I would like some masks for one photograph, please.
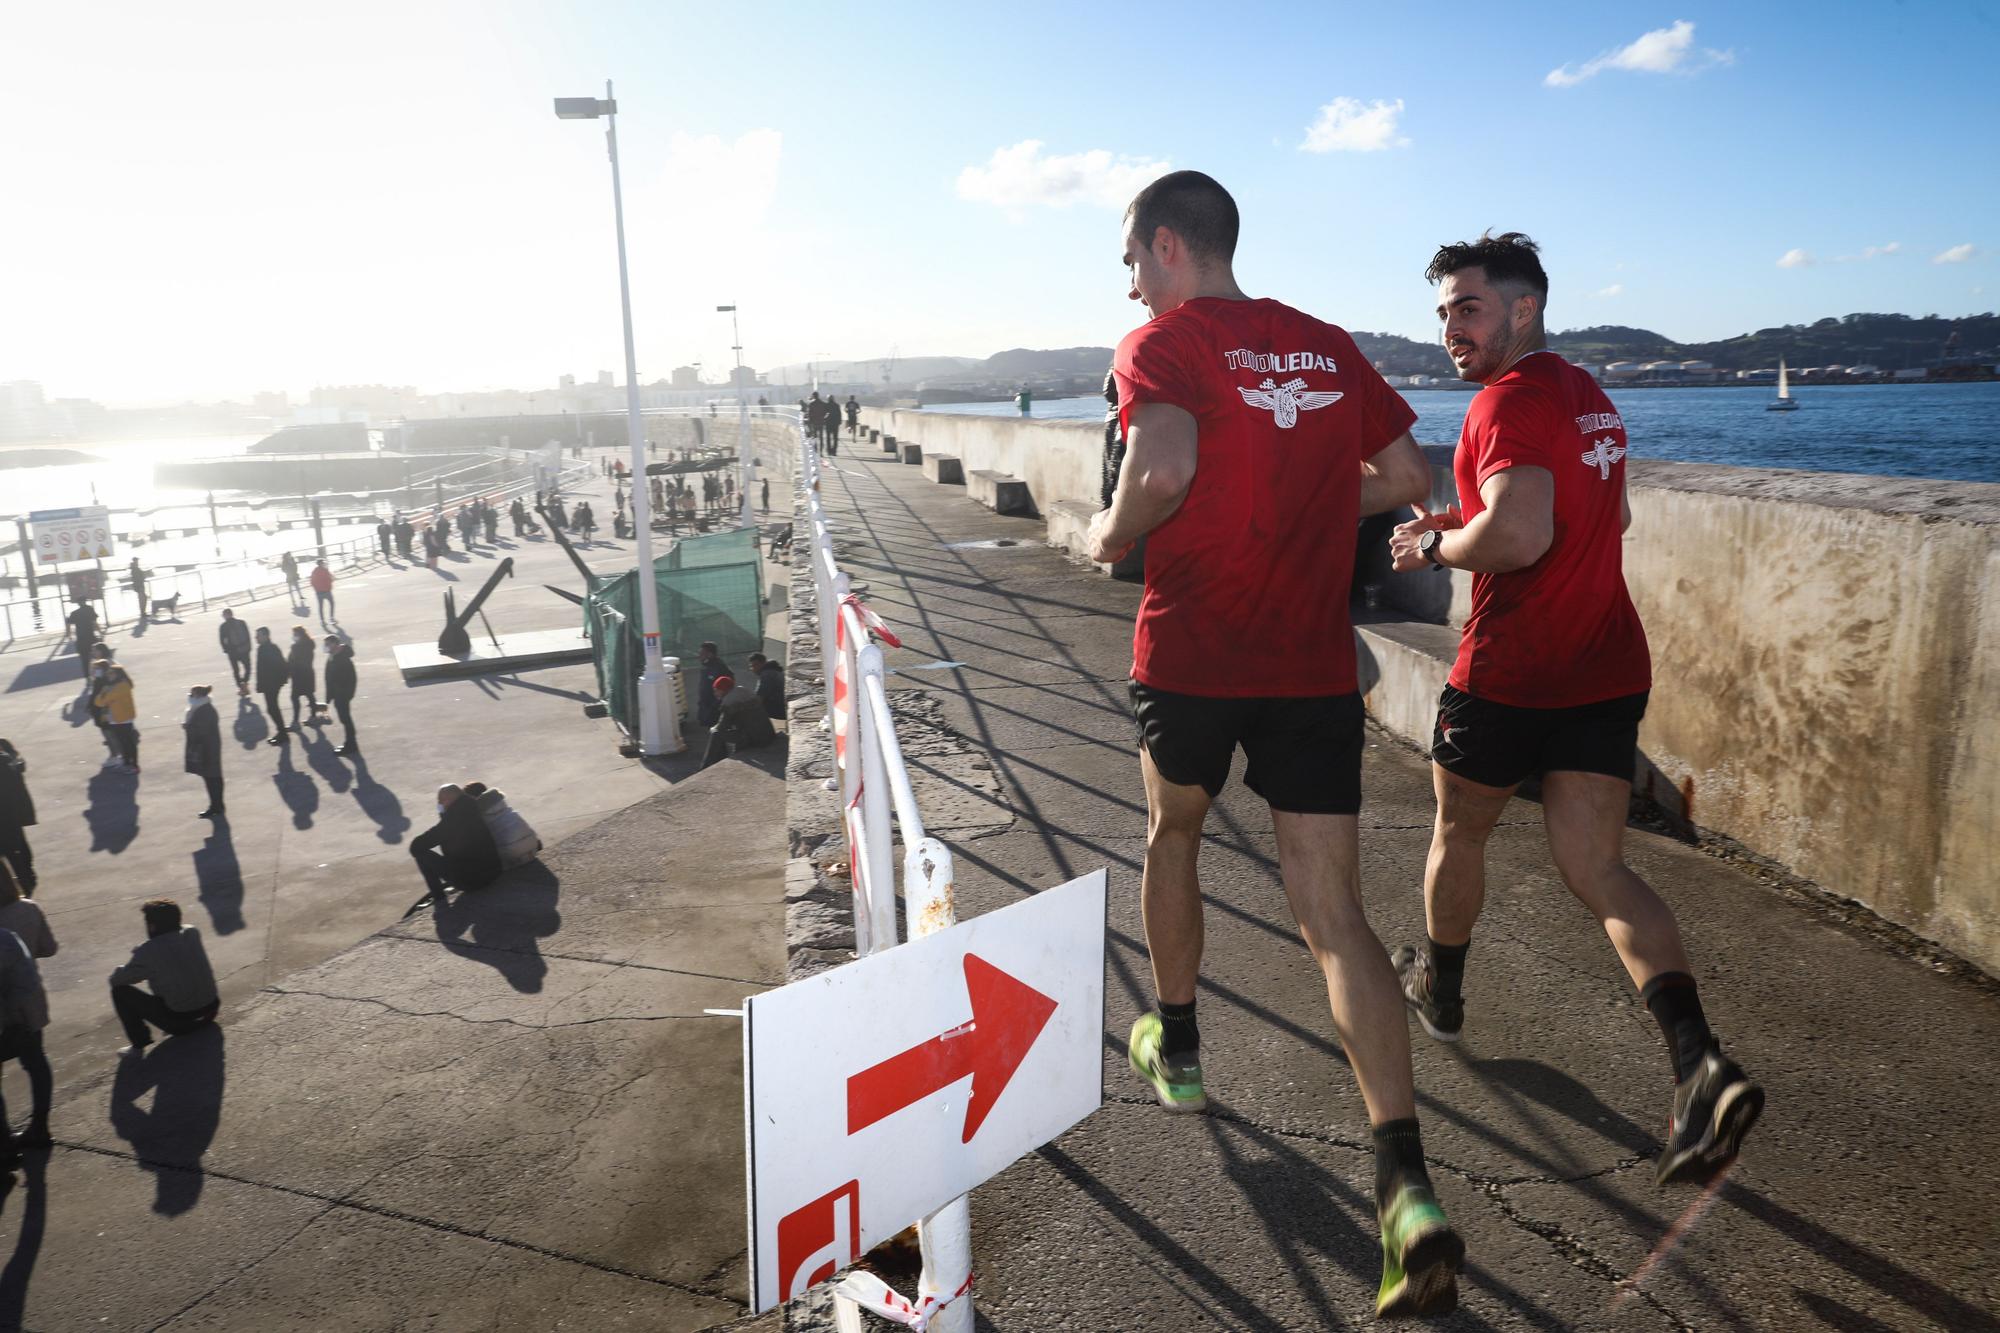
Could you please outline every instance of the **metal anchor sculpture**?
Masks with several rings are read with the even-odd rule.
[[[448,588],[444,595],[446,625],[437,642],[438,653],[447,656],[461,656],[469,653],[471,646],[466,627],[501,580],[512,575],[514,562],[511,556],[501,560],[480,590],[461,613],[456,610],[454,592]],[[498,647],[498,641],[487,622],[487,632]]]

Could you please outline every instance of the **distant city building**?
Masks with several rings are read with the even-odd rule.
[[[671,387],[681,389],[695,389],[701,387],[700,373],[698,367],[690,365],[675,368],[671,373]]]
[[[571,390],[575,388],[576,382],[574,374],[565,374],[559,377],[558,386],[560,390]]]
[[[764,379],[748,366],[732,367],[729,382],[731,386],[755,387],[764,383]]]
[[[0,440],[23,440],[44,438],[48,434],[47,409],[42,387],[38,382],[21,380],[0,383]]]
[[[597,373],[596,386],[604,388],[615,387],[615,379],[612,371],[602,370]]]
[[[1602,371],[1602,377],[1608,380],[1627,380],[1639,377],[1642,370],[1641,364],[1633,361],[1617,361],[1605,364]]]

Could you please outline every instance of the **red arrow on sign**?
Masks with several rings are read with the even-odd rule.
[[[961,1142],[971,1142],[1056,1008],[1058,1002],[968,952],[962,960],[973,1019],[848,1078],[848,1135],[855,1133],[969,1075],[973,1077]]]

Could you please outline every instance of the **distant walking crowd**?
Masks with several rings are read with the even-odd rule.
[[[844,420],[851,438],[858,438],[860,405],[854,396],[850,395],[844,406],[831,393],[824,399],[814,390],[807,399],[799,400],[803,423],[808,435],[831,455],[837,455],[840,430]]]

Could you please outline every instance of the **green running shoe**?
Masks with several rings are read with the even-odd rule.
[[[1132,1028],[1128,1048],[1128,1058],[1134,1070],[1149,1083],[1161,1105],[1170,1112],[1187,1113],[1204,1111],[1207,1105],[1198,1054],[1190,1053],[1170,1056],[1162,1053],[1163,1021],[1158,1012],[1148,1012],[1140,1017]]]
[[[1439,1315],[1452,1311],[1457,1305],[1456,1277],[1464,1258],[1464,1242],[1450,1226],[1429,1185],[1410,1185],[1400,1188],[1380,1218],[1384,1260],[1383,1274],[1377,1301],[1377,1318]]]

